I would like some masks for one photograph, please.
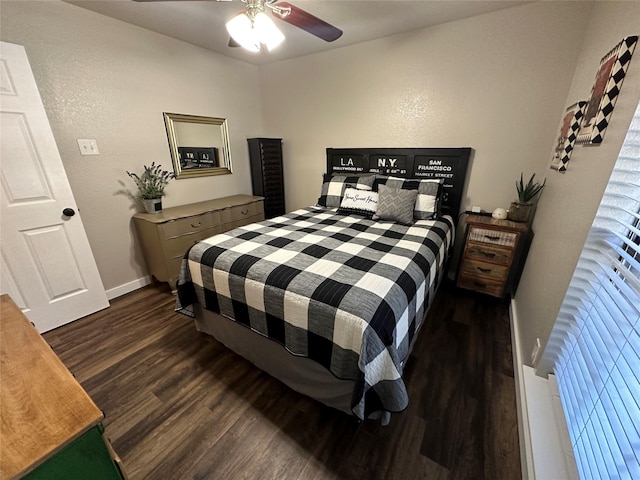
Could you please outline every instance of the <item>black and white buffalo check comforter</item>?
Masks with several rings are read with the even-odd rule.
[[[335,209],[308,207],[277,218],[245,226],[207,239],[192,247],[183,261],[178,287],[177,310],[192,317],[194,303],[234,320],[281,344],[291,353],[317,361],[339,378],[356,381],[351,405],[354,415],[361,419],[376,411],[398,412],[407,407],[408,397],[402,378],[403,365],[413,339],[420,327],[444,270],[443,264],[453,240],[453,226],[449,216],[436,220],[421,220],[410,226],[338,214]]]

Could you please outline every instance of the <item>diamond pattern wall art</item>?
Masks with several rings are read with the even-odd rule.
[[[600,64],[588,103],[586,107],[581,128],[578,134],[577,144],[601,144],[610,119],[639,36],[630,36],[625,38],[603,57]]]
[[[563,173],[566,172],[569,161],[576,141],[587,103],[586,101],[579,101],[567,108],[564,115],[551,164],[551,168]]]

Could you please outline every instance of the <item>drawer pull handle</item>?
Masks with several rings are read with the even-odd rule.
[[[485,235],[484,234],[485,238],[486,238],[493,241],[499,240],[499,236]]]
[[[493,258],[497,255],[495,253],[489,252],[480,251],[480,254],[488,258]]]
[[[486,283],[478,282],[479,281],[474,281],[474,285],[478,287],[486,287],[487,285]]]
[[[191,227],[193,228],[197,228],[201,226],[201,222],[196,222],[198,223],[191,223]]]
[[[492,271],[492,269],[488,268],[477,267],[478,270],[483,273],[488,273]]]
[[[246,215],[250,212],[247,210],[242,210],[241,213],[242,215]]]

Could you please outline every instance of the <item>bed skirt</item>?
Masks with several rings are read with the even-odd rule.
[[[292,389],[321,402],[326,405],[346,413],[352,416],[351,403],[355,381],[339,379],[318,363],[308,358],[294,355],[285,350],[280,344],[214,312],[202,309],[200,305],[195,304],[195,325],[198,331],[211,335],[231,350],[250,361],[259,368],[282,382]]]

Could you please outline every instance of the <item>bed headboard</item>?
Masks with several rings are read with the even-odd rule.
[[[466,185],[468,166],[472,149],[466,148],[326,148],[328,174],[355,174],[374,173],[404,178],[427,179],[444,179],[444,185],[441,209],[442,214],[450,215],[457,221],[464,191]]]

